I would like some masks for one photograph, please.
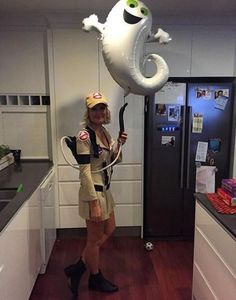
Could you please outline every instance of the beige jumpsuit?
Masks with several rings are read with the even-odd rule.
[[[80,178],[79,203],[79,215],[84,219],[90,220],[89,201],[92,201],[98,199],[100,203],[102,210],[102,220],[105,220],[109,218],[112,211],[113,211],[115,204],[112,195],[110,191],[110,182],[112,173],[112,169],[110,166],[107,170],[96,173],[92,173],[91,171],[100,170],[106,165],[110,164],[113,159],[115,154],[113,150],[117,148],[116,142],[112,138],[107,130],[103,126],[104,133],[107,139],[109,146],[109,148],[106,147],[92,129],[90,129],[96,137],[96,141],[98,154],[98,158],[94,156],[94,147],[89,135],[88,131],[85,129],[79,132],[76,138],[76,144],[77,152],[79,159]],[[121,157],[118,160],[119,163],[121,161]]]

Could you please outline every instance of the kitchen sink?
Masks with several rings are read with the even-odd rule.
[[[8,200],[0,200],[0,213],[10,201]]]
[[[0,189],[0,201],[4,200],[8,200],[8,201],[14,198],[17,192],[17,189],[15,189],[7,190],[9,189],[3,190]]]

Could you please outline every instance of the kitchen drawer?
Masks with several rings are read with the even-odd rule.
[[[60,209],[60,228],[81,228],[85,227],[85,221],[79,216],[78,209],[79,211],[78,205],[73,205],[75,206],[61,206]]]
[[[194,260],[194,264],[197,265],[199,270],[206,279],[206,283],[219,300],[225,300],[227,295],[227,300],[231,300],[235,299],[236,289],[236,275],[229,267],[221,256],[217,249],[211,243],[208,239],[198,227],[196,227],[195,232]],[[235,252],[230,255],[235,256]],[[196,280],[194,279],[194,285]]]
[[[210,287],[206,279],[199,269],[198,265],[194,263],[193,270],[194,281],[193,286],[193,296],[196,297],[192,299],[201,300],[215,300],[217,299]]]
[[[58,178],[59,182],[65,181],[64,182],[70,181],[68,182],[75,181],[79,181],[79,170],[71,167],[71,166],[67,165],[69,166],[58,166]]]
[[[142,226],[142,205],[140,204],[117,204],[115,208],[116,225],[119,226]]]
[[[142,165],[137,164],[131,165],[123,165],[122,164],[114,166],[114,171],[112,176],[112,180],[141,180],[142,176]],[[79,181],[79,170],[75,169],[70,166],[59,166],[58,169],[58,178],[60,182],[65,181]]]
[[[142,200],[142,186],[140,181],[125,181],[127,182],[119,181],[112,181],[110,187],[114,200],[116,204],[140,204]],[[78,201],[80,182],[59,182],[59,193],[60,205],[78,205]]]
[[[115,209],[116,221],[116,225],[119,226],[141,226],[142,220],[142,208],[141,204],[136,204],[134,205],[130,204],[122,205],[116,205]],[[85,227],[85,221],[79,216],[78,211],[78,206],[76,205],[70,206],[60,206],[60,228],[80,228]]]
[[[196,201],[196,218],[195,223],[199,230],[203,232],[207,239],[213,246],[218,252],[228,266],[230,266],[232,272],[236,275],[236,242],[234,238],[224,229],[222,227],[218,222]]]
[[[59,200],[60,206],[65,205],[65,206],[74,205],[78,205],[79,190],[80,184],[79,182],[60,182],[59,185]]]

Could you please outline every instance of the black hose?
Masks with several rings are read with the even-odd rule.
[[[125,109],[128,104],[129,103],[125,103],[120,109],[119,114],[119,121],[120,133],[124,132],[125,131],[124,124],[124,113]]]

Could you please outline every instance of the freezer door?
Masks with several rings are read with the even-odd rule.
[[[144,233],[145,237],[165,238],[174,238],[182,236],[183,204],[182,173],[182,165],[183,123],[184,106],[185,96],[185,87],[183,87],[183,94],[178,98],[178,93],[174,94],[173,88],[171,91],[171,96],[168,103],[168,98],[165,93],[163,97],[159,95],[160,102],[155,96],[146,98],[147,111],[145,121],[145,169],[144,192]],[[178,101],[173,102],[174,98]]]

